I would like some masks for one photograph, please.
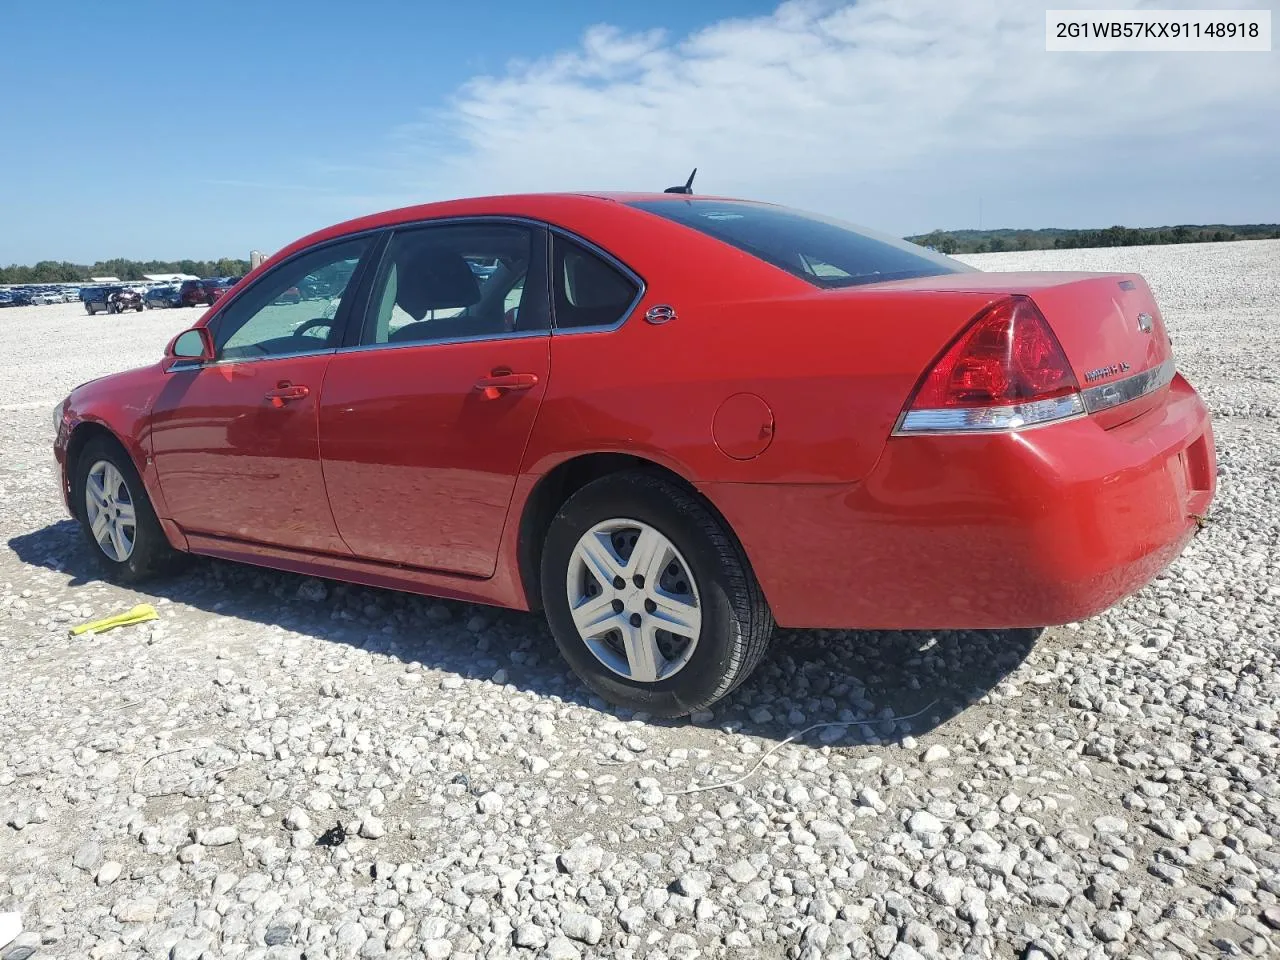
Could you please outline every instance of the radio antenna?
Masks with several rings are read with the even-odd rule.
[[[665,193],[692,195],[692,185],[698,169],[695,167],[689,176],[686,182],[683,186],[675,186],[664,189]]]

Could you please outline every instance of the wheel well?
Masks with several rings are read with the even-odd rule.
[[[518,543],[518,559],[521,578],[530,610],[541,609],[540,569],[542,549],[553,518],[560,508],[571,496],[588,483],[611,474],[625,472],[646,472],[657,474],[699,496],[696,488],[683,477],[658,463],[633,455],[609,453],[582,455],[560,464],[542,477],[529,496],[520,523]],[[718,510],[708,503],[708,507],[723,522]]]
[[[105,437],[127,454],[127,450],[111,430],[97,422],[87,421],[77,425],[68,440],[65,458],[65,471],[68,484],[73,484],[79,458],[85,446],[96,437]],[[73,496],[70,501],[76,502]]]

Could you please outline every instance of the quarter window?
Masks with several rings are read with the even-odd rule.
[[[623,320],[637,299],[640,289],[633,279],[605,259],[578,243],[557,235],[553,245],[554,303],[556,328],[576,328],[611,326]]]
[[[243,359],[324,351],[335,348],[342,337],[337,321],[340,308],[349,291],[351,280],[361,258],[371,242],[367,236],[307,252],[281,265],[265,275],[220,312],[216,321],[215,343],[219,359]]]
[[[549,326],[545,287],[545,265],[539,266],[539,255],[545,264],[545,248],[540,232],[520,224],[479,222],[433,226],[397,231],[391,238],[379,269],[362,338],[364,344],[391,344],[494,337],[520,332],[544,330]]]

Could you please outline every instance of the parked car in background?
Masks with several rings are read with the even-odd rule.
[[[0,290],[0,308],[15,306],[12,293],[7,290]]]
[[[217,297],[220,297],[230,290],[242,278],[234,277],[222,277],[220,278],[215,278],[210,282],[216,290]]]
[[[61,297],[62,302],[74,302],[79,299],[80,288],[76,287],[68,287],[62,289]]]
[[[33,305],[34,301],[32,293],[26,290],[12,290],[11,294],[13,306],[26,306]]]
[[[33,303],[40,305],[48,305],[62,302],[62,298],[60,293],[50,290],[40,290],[31,295]]]
[[[182,306],[213,305],[228,288],[217,279],[185,280],[179,288],[179,295]]]
[[[706,709],[732,691],[764,657],[774,627],[901,630],[1033,628],[1085,619],[1151,582],[1195,535],[1214,495],[1216,468],[1210,413],[1177,367],[1159,309],[1144,278],[1134,273],[984,273],[900,240],[772,204],[672,195],[554,195],[456,201],[406,208],[341,224],[298,241],[171,343],[159,363],[80,385],[53,413],[63,496],[108,576],[136,583],[184,551],[437,596],[544,611],[566,662],[604,699],[662,717]],[[279,304],[281,294],[322,280],[332,292],[328,305]],[[467,262],[499,265],[482,281]]]
[[[88,314],[93,315],[100,312],[111,313],[118,313],[128,310],[142,311],[144,307],[142,297],[136,291],[123,286],[105,286],[81,290],[81,298]]]
[[[177,307],[182,305],[178,286],[160,286],[149,289],[143,298],[144,306],[151,309]]]

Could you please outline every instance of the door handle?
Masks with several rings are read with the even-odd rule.
[[[303,399],[309,396],[309,388],[304,385],[294,385],[287,382],[281,382],[276,389],[267,392],[265,396],[275,408],[282,407],[286,402]]]
[[[497,399],[503,391],[521,391],[530,389],[538,384],[538,375],[526,373],[495,372],[487,376],[482,377],[475,383],[475,388],[482,391],[485,399]]]

